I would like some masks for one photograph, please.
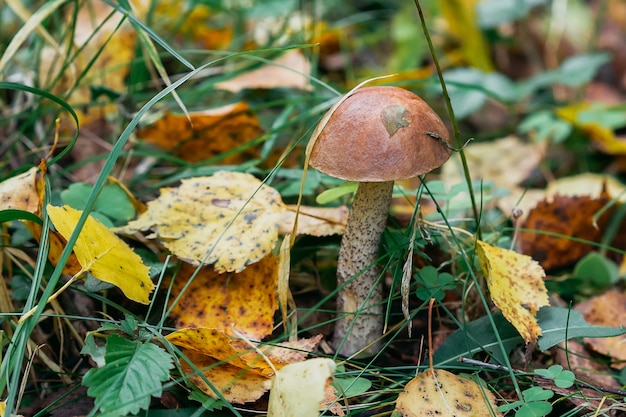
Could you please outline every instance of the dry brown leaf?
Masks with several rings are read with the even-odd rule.
[[[309,91],[312,89],[309,79],[311,69],[311,65],[309,61],[300,50],[293,49],[286,52],[275,60],[276,65],[266,64],[257,69],[246,72],[232,79],[217,83],[215,88],[225,90],[235,93],[245,89],[260,89],[291,88]]]
[[[604,190],[598,198],[582,196],[567,197],[556,194],[551,201],[544,200],[531,210],[527,218],[521,225],[522,230],[519,234],[518,245],[519,251],[537,260],[547,270],[570,266],[594,249],[593,245],[573,239],[580,239],[592,242],[600,242],[617,206],[608,206],[612,199]],[[619,232],[616,240],[612,243],[615,247],[620,248],[625,247]],[[594,219],[599,214],[603,214],[597,218],[594,224]]]
[[[343,234],[346,225],[349,212],[346,206],[328,208],[320,207],[300,206],[300,213],[298,217],[298,225],[296,233],[298,235],[304,234],[318,237],[336,234]],[[294,205],[287,205],[286,209],[283,213],[280,223],[279,234],[284,235],[292,233],[297,207]]]
[[[399,395],[396,405],[396,410],[404,417],[436,416],[451,417],[502,416],[497,410],[494,396],[484,387],[479,386],[476,382],[455,375],[444,370],[432,370],[428,369],[407,383],[403,392]]]
[[[181,329],[167,336],[168,340],[181,347],[184,353],[197,368],[211,367],[203,371],[203,375],[215,386],[228,401],[235,403],[241,403],[255,401],[271,387],[271,378],[277,370],[289,364],[303,361],[321,340],[321,336],[308,339],[303,339],[287,344],[279,344],[275,346],[262,346],[252,349],[250,344],[257,346],[256,342],[237,340],[216,329],[200,328],[196,329]],[[201,376],[194,375],[189,379],[208,395],[216,397],[211,387],[203,381]],[[193,368],[183,361],[183,371],[188,374],[193,373]]]
[[[249,144],[262,133],[262,129],[257,118],[246,103],[240,102],[214,109],[189,114],[189,119],[186,115],[167,113],[152,125],[138,131],[137,136],[164,149],[172,151],[176,156],[191,162],[195,162],[216,157],[215,163],[234,165],[259,157],[258,147]],[[243,147],[240,151],[228,156],[222,156],[239,147]]]
[[[38,168],[34,167],[25,172],[10,178],[0,183],[0,210],[13,209],[23,210],[33,213],[38,213],[39,201],[39,196],[37,188],[37,178]]]
[[[275,312],[277,308],[277,296],[278,262],[276,257],[272,253],[241,272],[219,274],[211,268],[202,268],[195,277],[172,310],[170,317],[174,319],[177,328],[213,328],[230,335],[232,328],[252,340],[261,340],[272,332]],[[172,287],[171,301],[176,299],[196,268],[183,264],[177,275]]]
[[[575,309],[580,312],[588,323],[599,326],[620,327],[626,323],[626,295],[622,292],[614,290],[610,290],[601,295],[595,296],[575,306]],[[602,338],[586,338],[585,343],[592,349],[597,352],[610,357],[616,361],[626,361],[626,336],[621,336]],[[612,366],[617,369],[622,369],[626,367],[626,362],[620,363],[613,363]]]
[[[508,188],[513,188],[528,177],[537,167],[544,155],[545,145],[539,144],[529,144],[514,136],[510,136],[493,141],[469,144],[464,150],[470,171],[471,178],[477,178],[487,181],[493,181],[496,185]],[[459,155],[453,155],[448,163],[442,167],[442,177],[446,183],[451,185],[465,182]]]
[[[492,246],[479,240],[476,247],[478,258],[489,288],[490,295],[495,305],[502,310],[504,316],[517,330],[526,342],[535,344],[541,333],[541,328],[537,325],[536,314],[541,307],[549,305],[548,294],[543,280],[545,273],[539,264],[530,257],[505,249]]]
[[[199,177],[183,180],[179,188],[163,188],[159,198],[148,203],[148,210],[136,220],[117,230],[123,233],[131,233],[152,229],[156,233],[152,237],[160,239],[167,248],[180,258],[198,266],[200,262],[213,265],[218,272],[240,272],[247,266],[263,258],[272,251],[278,240],[279,223],[285,206],[278,192],[272,188],[263,184],[252,175],[243,173],[220,171],[209,177]]]

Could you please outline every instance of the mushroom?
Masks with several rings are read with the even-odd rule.
[[[393,190],[394,181],[416,177],[441,166],[451,155],[448,131],[439,116],[418,96],[403,88],[382,86],[361,88],[347,97],[329,112],[314,132],[310,160],[311,166],[330,176],[359,183],[340,248],[337,269],[338,294],[337,299],[338,318],[331,344],[344,356],[371,356],[381,350],[383,329],[383,306],[382,269],[377,263],[380,242],[386,223]]]

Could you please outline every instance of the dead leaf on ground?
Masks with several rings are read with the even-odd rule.
[[[614,290],[610,290],[601,295],[595,296],[581,303],[577,304],[574,308],[582,314],[587,322],[593,325],[601,326],[620,327],[626,323],[626,295],[622,292]],[[612,363],[611,366],[617,369],[622,369],[626,367],[626,336],[616,336],[618,337],[600,338],[586,338],[585,342],[590,348],[599,353],[608,356],[616,361],[624,361],[620,363]]]
[[[320,413],[320,405],[324,401],[326,388],[330,384],[331,378],[334,373],[336,366],[333,360],[325,358],[315,358],[304,361],[287,365],[278,371],[273,379],[269,399],[267,417],[318,417]]]
[[[196,265],[201,263],[212,264],[218,272],[240,272],[247,266],[263,258],[273,250],[278,240],[279,223],[285,206],[279,193],[250,174],[220,171],[210,177],[197,177],[184,180],[178,188],[163,188],[159,198],[148,203],[147,211],[118,231],[124,233],[133,233],[137,231],[155,230],[153,237],[161,240],[165,246],[180,258]]]
[[[343,234],[347,221],[349,213],[348,208],[344,206],[329,208],[319,207],[299,206],[300,213],[298,219],[297,235],[303,234],[320,237],[336,234]],[[279,231],[281,235],[291,234],[293,230],[293,224],[295,220],[297,206],[293,205],[287,205],[281,219]]]
[[[444,370],[433,370],[428,369],[407,383],[403,392],[399,395],[395,409],[404,417],[432,416],[451,417],[498,416],[503,416],[498,412],[494,396],[488,389],[482,388],[474,381],[460,377]]]
[[[309,61],[300,50],[295,49],[286,52],[275,60],[275,65],[269,64],[264,64],[260,68],[246,72],[232,79],[217,83],[215,88],[229,91],[235,93],[239,92],[245,89],[261,89],[290,88],[308,91],[312,90],[309,78],[311,70],[311,65]]]
[[[37,174],[39,170],[37,167],[34,167],[23,173],[10,178],[0,183],[0,210],[13,209],[23,210],[33,213],[38,213],[39,203],[39,194],[37,188]]]
[[[497,185],[508,189],[515,187],[530,176],[544,157],[545,149],[545,144],[527,143],[515,136],[508,136],[494,141],[475,143],[470,143],[464,150],[470,171],[471,178],[479,178],[485,181],[492,181]],[[461,161],[459,155],[453,155],[449,162],[443,165],[441,177],[448,185],[452,185],[465,182]]]
[[[530,256],[540,262],[543,267],[548,270],[569,266],[576,262],[594,249],[591,244],[579,241],[601,242],[616,209],[616,205],[609,206],[612,200],[607,192],[603,191],[599,197],[595,198],[584,196],[567,197],[555,194],[551,201],[545,199],[529,212],[527,219],[520,225],[523,230],[519,232],[518,247],[521,252]],[[619,233],[612,244],[619,249],[624,246]],[[613,259],[619,258],[613,252]]]
[[[169,341],[183,348],[183,352],[197,368],[203,369],[203,375],[217,388],[227,401],[239,404],[256,400],[269,390],[271,385],[271,379],[275,371],[291,363],[302,362],[317,345],[321,339],[321,335],[309,339],[305,339],[273,346],[261,346],[257,343],[250,341],[253,345],[259,345],[255,350],[247,342],[231,337],[216,329],[198,328],[196,329],[181,329],[167,336]],[[192,382],[208,395],[216,397],[215,391],[198,375],[189,376]],[[194,373],[193,369],[185,360],[181,361],[183,369],[186,374]]]
[[[164,149],[172,151],[175,155],[187,161],[194,162],[216,157],[216,163],[223,164],[236,165],[257,158],[260,154],[257,146],[250,143],[262,133],[262,129],[258,120],[246,103],[239,102],[218,108],[189,114],[189,118],[182,114],[167,113],[152,125],[138,131],[137,136]],[[228,153],[240,148],[236,153],[228,155]]]
[[[213,328],[230,335],[233,328],[251,340],[261,340],[272,332],[277,303],[278,259],[271,254],[239,273],[227,273],[219,274],[212,268],[202,268],[191,282],[177,304],[173,308],[170,316],[175,322],[176,328]],[[172,287],[171,300],[175,300],[187,283],[189,278],[195,271],[195,267],[184,264],[178,272]]]
[[[87,272],[100,280],[114,285],[121,289],[125,296],[134,301],[145,304],[150,302],[149,296],[155,287],[149,276],[149,268],[143,264],[141,257],[134,252],[129,246],[98,221],[90,216],[85,223],[73,249],[82,271]],[[69,239],[75,229],[82,212],[68,206],[58,207],[48,205],[47,210],[51,220],[55,227],[65,239]]]
[[[490,296],[494,303],[502,312],[504,316],[517,330],[527,343],[536,344],[538,338],[542,333],[536,319],[536,314],[541,307],[549,305],[548,293],[543,280],[545,273],[539,264],[530,257],[505,249],[492,246],[479,240],[476,247],[478,258],[489,288]]]

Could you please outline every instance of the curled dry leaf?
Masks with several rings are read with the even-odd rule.
[[[272,188],[263,184],[252,175],[243,173],[220,171],[210,177],[199,177],[183,180],[179,188],[163,188],[159,198],[148,203],[148,210],[137,219],[117,231],[124,233],[132,233],[136,231],[154,230],[154,237],[160,239],[167,248],[180,258],[196,265],[201,263],[212,264],[218,272],[240,272],[247,266],[261,259],[271,252],[278,240],[278,229],[284,205],[278,192]]]
[[[505,249],[492,246],[479,240],[476,247],[479,261],[489,289],[490,295],[495,305],[502,310],[504,316],[517,330],[526,342],[535,344],[541,333],[541,328],[537,325],[536,314],[541,307],[549,305],[548,294],[543,280],[545,273],[539,264],[530,257]]]
[[[336,368],[335,362],[330,359],[322,358],[316,358],[291,364],[284,367],[277,372],[272,381],[268,407],[268,417],[318,417],[320,413],[320,406],[325,398],[325,391]]]
[[[149,303],[149,296],[155,287],[149,276],[149,268],[143,264],[141,257],[134,252],[129,246],[103,225],[92,217],[88,217],[79,235],[73,250],[83,272],[87,272],[100,280],[114,285],[121,289],[125,296],[134,301],[145,304]],[[75,230],[82,212],[68,206],[58,207],[48,205],[47,210],[51,220],[57,230],[67,241]]]
[[[219,274],[211,268],[202,268],[190,283],[169,316],[174,319],[177,328],[213,328],[230,335],[232,328],[252,340],[261,340],[272,332],[277,301],[278,259],[272,253],[241,272]],[[188,282],[189,278],[195,271],[195,267],[183,265],[177,274],[172,287],[171,300],[175,300]]]
[[[167,336],[169,341],[181,347],[184,354],[197,368],[203,369],[203,374],[220,392],[228,401],[238,404],[257,400],[271,387],[271,378],[277,370],[289,364],[303,361],[311,350],[315,348],[321,339],[321,336],[273,346],[261,346],[256,342],[247,342],[233,338],[216,329],[198,328],[196,329],[181,329]],[[216,392],[198,375],[190,375],[190,380],[204,392],[212,397],[216,397]],[[183,360],[182,365],[185,374],[194,374],[193,367]],[[251,345],[258,346],[253,349]]]
[[[575,309],[580,312],[588,323],[599,326],[620,327],[626,323],[626,295],[622,292],[612,290],[591,298],[575,306]],[[622,369],[626,367],[626,335],[606,338],[586,338],[585,342],[590,348],[599,353],[611,357],[615,362],[610,365],[617,369]]]
[[[33,213],[38,213],[39,200],[39,196],[37,188],[37,176],[38,168],[34,167],[25,172],[10,178],[0,183],[0,210],[13,209],[23,210]]]
[[[399,395],[396,405],[396,410],[404,417],[432,416],[451,417],[498,416],[502,415],[497,409],[494,396],[485,388],[480,387],[475,381],[469,380],[453,374],[444,370],[429,370],[421,373],[406,385],[403,392]]]
[[[191,162],[195,162],[214,157],[219,157],[217,163],[235,165],[259,157],[259,152],[257,148],[248,144],[262,133],[262,129],[257,118],[246,103],[239,102],[218,108],[189,114],[189,118],[183,114],[177,114],[167,113],[152,125],[138,131],[137,136],[164,149],[172,151],[176,156]],[[220,157],[241,146],[241,152],[236,152],[229,156]]]
[[[320,237],[336,234],[343,234],[347,221],[349,212],[347,207],[343,206],[330,208],[320,207],[299,206],[300,213],[298,217],[298,222],[296,234],[299,235],[303,234]],[[293,225],[296,214],[296,206],[292,205],[288,205],[281,218],[279,233],[285,235],[292,233]]]
[[[560,268],[572,265],[594,249],[593,242],[600,243],[618,205],[611,205],[612,199],[604,188],[598,197],[554,195],[552,199],[542,201],[533,209],[529,213],[527,218],[521,225],[522,229],[519,234],[518,247],[521,252],[539,261],[546,270]],[[626,243],[622,240],[623,233],[618,233],[615,240],[611,243],[615,248],[626,248]],[[613,259],[617,258],[613,252]]]

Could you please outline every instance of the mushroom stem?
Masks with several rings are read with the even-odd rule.
[[[385,228],[393,190],[393,181],[360,183],[353,202],[352,208],[342,240],[339,255],[337,271],[338,288],[337,309],[339,316],[334,332],[332,344],[344,356],[351,356],[372,344],[357,356],[371,356],[380,351],[382,340],[376,341],[382,338],[383,324],[383,295],[382,284],[378,284],[382,270],[377,264],[381,236]]]

